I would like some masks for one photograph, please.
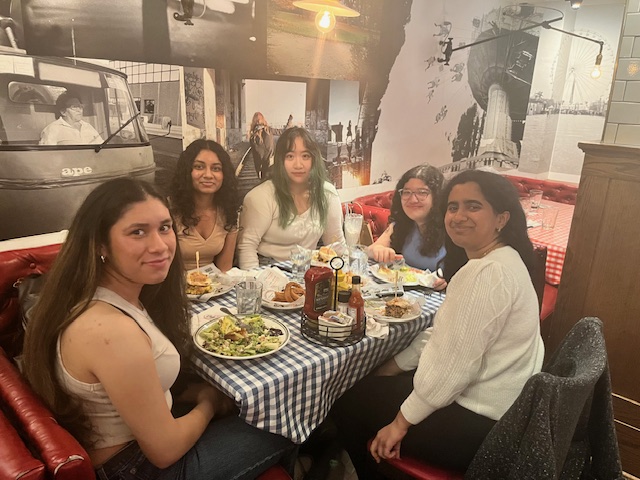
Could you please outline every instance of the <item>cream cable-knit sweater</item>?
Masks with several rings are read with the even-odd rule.
[[[245,197],[240,218],[241,229],[237,249],[240,269],[251,269],[259,266],[258,254],[280,261],[289,259],[291,250],[296,244],[308,249],[315,249],[321,236],[325,245],[336,242],[344,242],[344,237],[342,229],[342,212],[340,199],[334,186],[328,182],[323,185],[328,205],[327,224],[324,230],[318,219],[311,215],[311,209],[295,217],[294,221],[283,230],[279,225],[279,210],[275,196],[275,188],[272,181],[268,180],[251,190]]]
[[[394,358],[400,367],[406,371],[418,366],[414,378],[414,389],[401,406],[401,412],[410,423],[418,424],[436,410],[455,402],[467,409],[497,421],[517,398],[528,378],[541,370],[544,354],[544,346],[540,335],[538,301],[527,270],[516,251],[510,247],[502,247],[479,259],[471,260],[455,274],[448,286],[446,298],[436,315],[433,328],[418,336],[410,346]]]

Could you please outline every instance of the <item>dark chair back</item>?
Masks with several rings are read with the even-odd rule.
[[[579,321],[571,330],[542,372],[530,378],[519,397],[487,436],[465,475],[466,479],[534,479],[538,480],[568,478],[622,479],[622,474],[613,418],[610,378],[601,320],[588,317]]]
[[[539,306],[540,311],[542,307],[545,285],[547,250],[547,246],[534,245],[534,271],[532,277],[532,282],[538,298]]]

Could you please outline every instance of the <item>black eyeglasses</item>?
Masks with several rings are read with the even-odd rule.
[[[421,201],[426,199],[431,193],[431,190],[424,188],[426,189],[410,190],[406,189],[402,189],[398,190],[400,195],[401,199],[406,201],[409,200],[412,195],[414,195],[416,199]]]

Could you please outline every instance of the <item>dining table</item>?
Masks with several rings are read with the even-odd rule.
[[[345,391],[387,359],[407,347],[417,334],[430,326],[437,310],[444,299],[446,294],[435,292],[405,291],[406,298],[426,297],[419,316],[415,320],[389,323],[388,334],[383,339],[366,335],[356,344],[328,346],[310,340],[301,334],[301,310],[269,310],[262,306],[261,315],[275,317],[290,330],[290,337],[287,343],[272,354],[252,359],[228,359],[196,350],[192,358],[192,362],[198,375],[233,398],[239,410],[239,416],[249,424],[266,431],[284,436],[297,444],[304,442],[318,425],[326,418],[333,404]],[[192,302],[193,323],[202,324],[206,319],[201,317],[224,306],[230,309],[236,306],[235,293],[231,291],[204,302]]]
[[[546,282],[552,285],[559,285],[566,253],[569,234],[575,206],[573,205],[555,202],[547,200],[541,200],[541,207],[543,209],[553,207],[559,209],[554,228],[543,228],[541,220],[541,209],[536,210],[530,208],[526,211],[529,226],[528,233],[531,242],[538,245],[547,247],[546,271],[545,276]]]

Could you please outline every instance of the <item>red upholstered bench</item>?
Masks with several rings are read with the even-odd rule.
[[[575,205],[578,187],[576,185],[549,180],[542,180],[510,175],[503,176],[512,182],[517,189],[521,197],[528,197],[530,190],[535,189],[542,190],[544,199],[560,203]]]
[[[363,214],[364,219],[369,225],[371,229],[374,242],[384,232],[388,225],[390,213],[390,209],[394,190],[385,192],[358,197],[354,199],[351,203],[354,207],[354,212]]]
[[[21,432],[30,449],[38,455],[38,461],[44,464],[43,476],[34,478],[45,478],[65,480],[91,480],[95,478],[93,467],[87,452],[68,432],[57,423],[52,414],[33,392],[15,367],[0,348],[0,404],[2,408],[3,423],[10,423],[15,426],[15,432]],[[0,436],[0,452],[21,447],[15,444],[15,438]],[[22,466],[31,465],[35,459],[23,455]],[[2,478],[24,478],[16,476],[2,476]],[[5,467],[0,466],[0,472]],[[27,445],[23,444],[26,450]]]

